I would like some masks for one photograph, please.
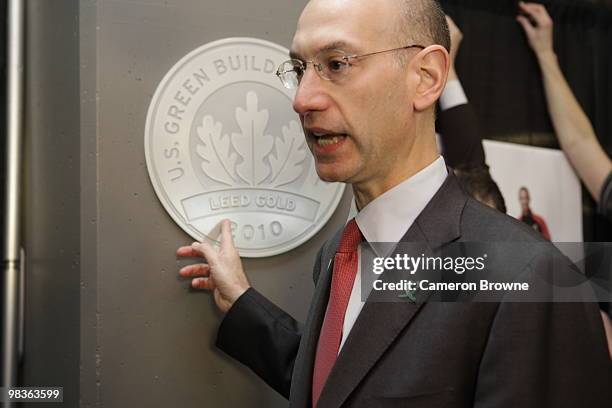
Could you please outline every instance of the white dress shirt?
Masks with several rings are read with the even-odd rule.
[[[354,217],[366,241],[370,243],[377,242],[398,243],[444,182],[448,174],[444,159],[440,156],[437,160],[408,179],[378,197],[357,213],[354,201],[349,214],[349,220]],[[354,324],[364,305],[361,294],[361,257],[359,252],[358,269],[345,315],[342,338],[339,350],[341,350]],[[388,254],[378,254],[383,257]]]

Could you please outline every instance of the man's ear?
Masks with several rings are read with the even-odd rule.
[[[414,62],[416,65],[418,81],[414,96],[414,109],[417,111],[424,111],[435,104],[443,92],[447,79],[450,61],[449,55],[446,49],[439,45],[432,45],[421,51],[417,56]]]

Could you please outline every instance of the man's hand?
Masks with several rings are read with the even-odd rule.
[[[526,15],[518,15],[516,19],[522,26],[527,36],[529,44],[538,58],[554,54],[553,45],[553,22],[545,7],[540,4],[519,2],[520,10]]]
[[[222,312],[227,312],[238,298],[251,286],[244,272],[239,254],[234,244],[229,220],[223,220],[221,227],[221,247],[217,250],[207,242],[195,242],[191,245],[178,248],[177,255],[183,257],[202,257],[208,262],[186,266],[179,271],[180,277],[192,277],[192,287],[199,289],[213,291],[215,303]]]
[[[461,43],[463,39],[463,34],[454,22],[451,17],[447,15],[446,18],[449,27],[451,40],[451,46],[450,55],[451,63],[448,80],[458,79],[455,67],[455,62]]]

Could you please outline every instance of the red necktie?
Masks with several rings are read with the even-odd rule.
[[[356,222],[353,218],[345,228],[335,256],[329,300],[317,346],[313,376],[312,396],[313,408],[317,405],[323,387],[336,361],[342,336],[342,332],[345,315],[358,267],[358,254],[357,250],[362,237]]]

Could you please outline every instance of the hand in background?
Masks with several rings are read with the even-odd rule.
[[[223,220],[221,226],[221,244],[218,250],[207,242],[195,242],[191,245],[178,248],[177,255],[181,257],[201,257],[208,262],[183,267],[179,272],[180,276],[193,278],[191,283],[194,288],[212,291],[216,305],[224,313],[228,311],[239,297],[251,286],[244,272],[239,254],[234,244],[229,220]]]
[[[455,67],[455,62],[461,43],[463,39],[463,34],[455,23],[450,16],[446,15],[446,19],[449,27],[451,40],[451,47],[450,54],[451,64],[448,79],[450,80],[454,79],[458,79]]]
[[[525,31],[528,41],[536,56],[541,70],[547,105],[550,117],[561,146],[567,157],[595,200],[599,202],[603,186],[605,181],[612,170],[612,163],[599,143],[592,125],[589,119],[576,99],[567,81],[564,76],[553,48],[553,22],[545,7],[539,4],[520,2],[519,6],[524,15],[517,16],[517,20]]]
[[[527,36],[530,47],[532,48],[537,57],[541,57],[545,55],[554,53],[553,46],[553,22],[545,7],[541,4],[520,2],[519,4],[520,10],[527,15],[518,15],[516,19],[523,28]]]

